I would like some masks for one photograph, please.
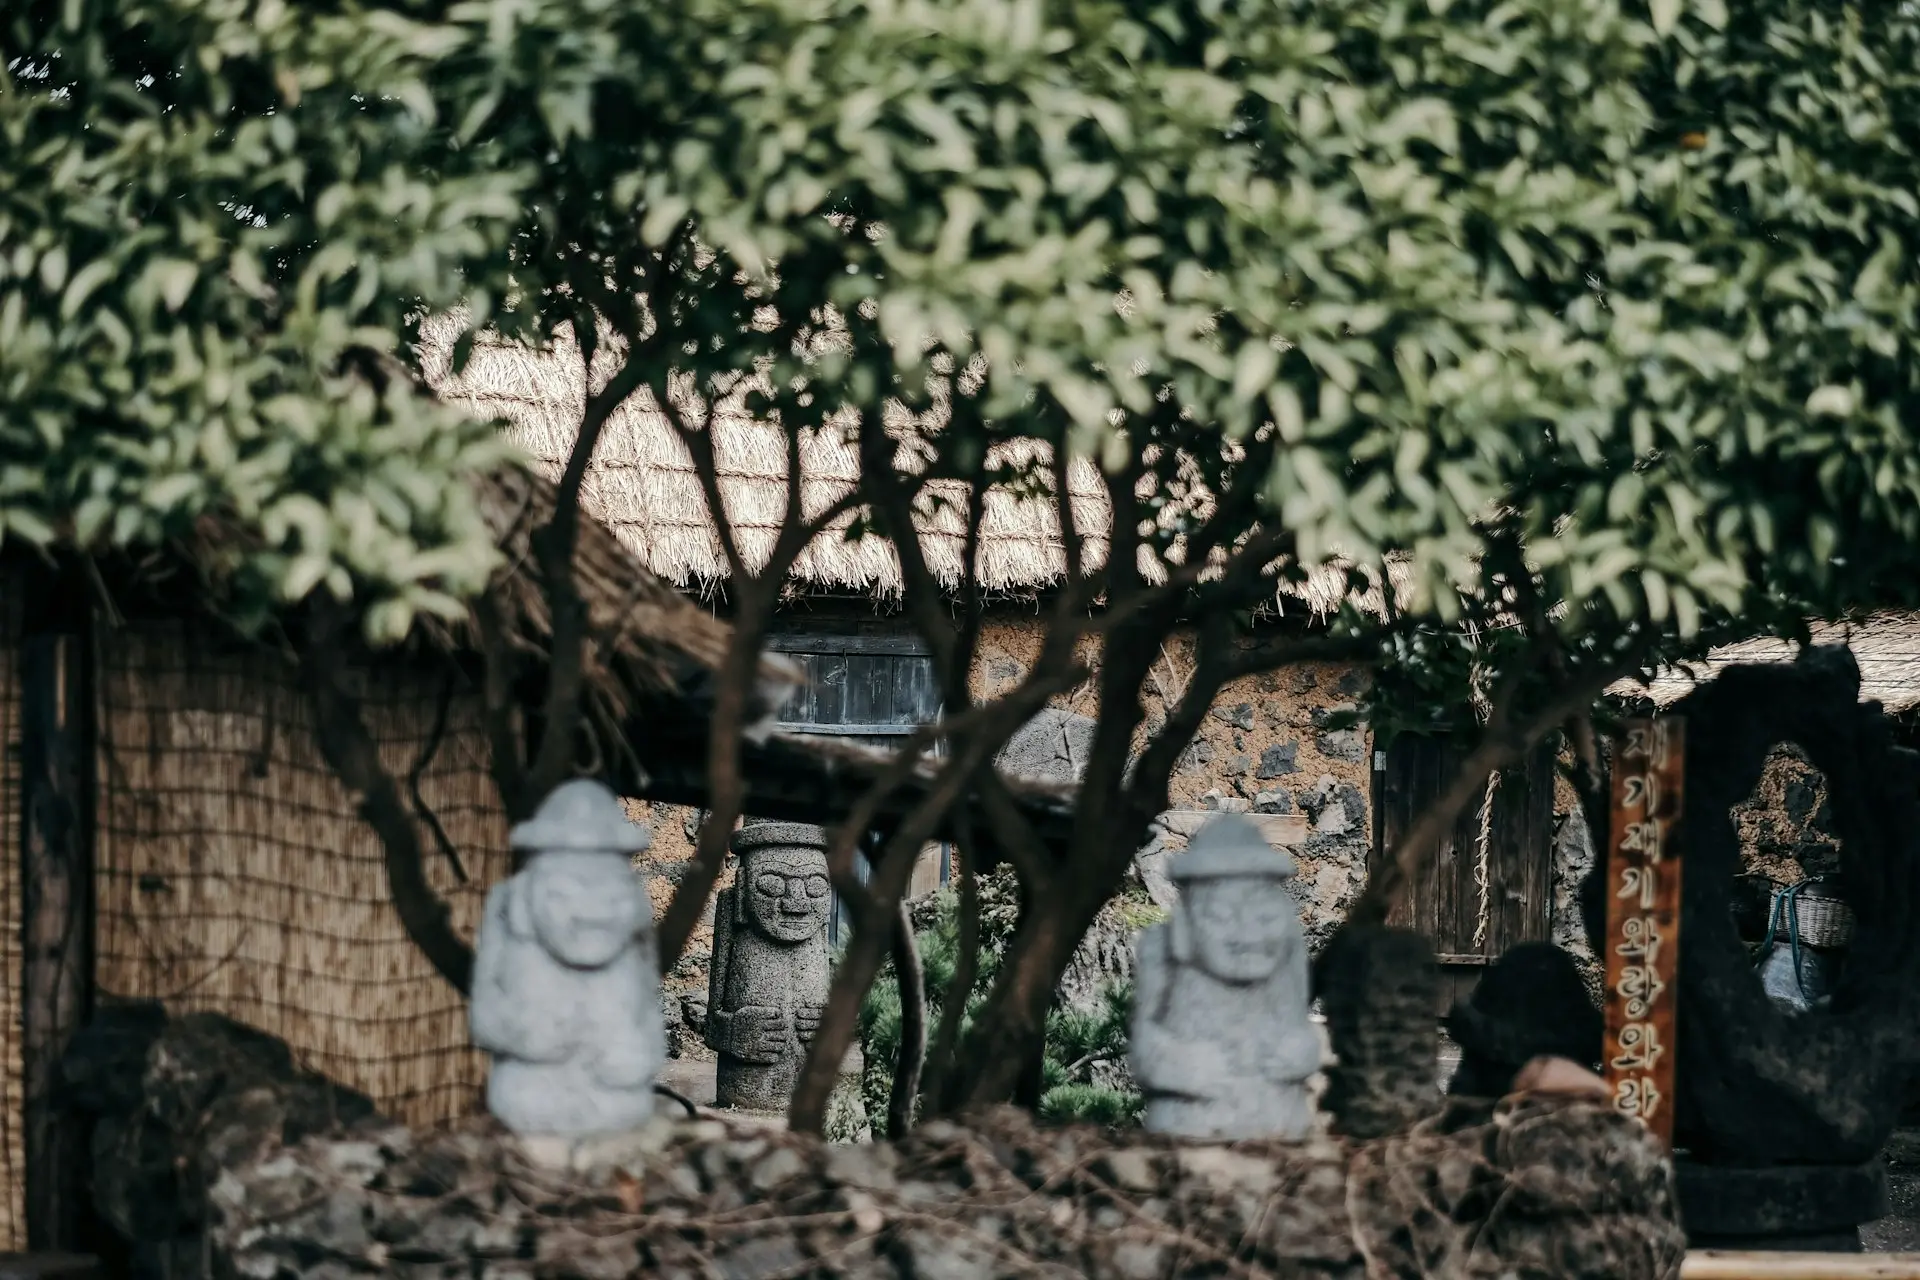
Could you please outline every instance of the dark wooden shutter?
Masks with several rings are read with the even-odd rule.
[[[851,741],[886,751],[915,729],[938,718],[940,703],[930,654],[918,638],[895,632],[794,632],[771,637],[767,646],[797,661],[807,679],[779,715],[780,727],[789,732]],[[830,940],[838,942],[844,916],[837,899],[830,926]],[[950,875],[950,852],[942,846],[938,879],[944,884]]]
[[[1487,930],[1476,945],[1481,899],[1476,874],[1482,803],[1477,800],[1464,812],[1424,874],[1407,887],[1390,912],[1390,923],[1413,928],[1431,938],[1442,963],[1443,999],[1448,1003],[1471,990],[1484,966],[1516,943],[1545,939],[1550,933],[1554,758],[1550,748],[1540,748],[1522,765],[1504,770],[1494,796],[1488,843]],[[1394,740],[1376,776],[1376,863],[1438,792],[1460,763],[1461,751],[1445,736],[1402,735]]]

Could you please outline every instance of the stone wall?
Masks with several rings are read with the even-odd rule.
[[[630,819],[650,829],[653,838],[649,849],[635,859],[636,866],[646,872],[656,921],[665,913],[697,847],[701,811],[682,806],[630,801],[625,802]],[[671,1057],[711,1060],[714,1056],[694,1029],[686,1023],[682,1001],[689,998],[703,1003],[707,999],[709,966],[713,945],[713,915],[711,906],[690,938],[684,954],[672,969],[662,975],[663,1001]],[[733,878],[733,859],[730,854],[715,891],[731,886]]]
[[[1171,778],[1172,820],[1154,833],[1145,854],[1151,892],[1153,868],[1182,850],[1204,812],[1220,810],[1303,815],[1309,826],[1306,841],[1290,850],[1300,870],[1294,887],[1310,942],[1317,949],[1338,925],[1363,885],[1374,833],[1371,801],[1373,738],[1364,725],[1343,727],[1336,716],[1353,710],[1369,685],[1365,669],[1344,664],[1304,663],[1236,682],[1225,689]],[[1597,992],[1600,974],[1578,913],[1578,891],[1595,854],[1570,786],[1563,778],[1556,784],[1551,940],[1572,954]],[[1042,620],[1006,612],[985,627],[973,679],[974,694],[983,698],[1004,694],[1026,675],[1045,638]],[[663,909],[694,848],[697,814],[684,808],[635,804],[634,817],[652,827],[654,843],[646,858],[658,909]],[[1157,661],[1144,693],[1147,732],[1157,729],[1193,671],[1191,642],[1176,638]],[[1052,700],[1066,734],[1034,734],[1042,754],[1062,757],[1040,763],[1056,768],[1085,747],[1095,691],[1088,685]],[[703,926],[679,966],[666,977],[672,1006],[682,993],[704,998],[711,930]],[[1803,797],[1791,760],[1775,760],[1762,796],[1780,808]],[[696,1036],[680,1036],[690,1057],[706,1055]],[[1804,827],[1807,817],[1795,809],[1788,815]],[[1097,665],[1098,652],[1089,647],[1083,657]],[[1166,906],[1164,885],[1155,899]]]
[[[1310,938],[1318,943],[1338,924],[1363,882],[1373,832],[1370,798],[1372,738],[1364,726],[1342,727],[1337,715],[1354,711],[1369,679],[1363,668],[1343,664],[1305,663],[1231,683],[1224,689],[1170,778],[1170,798],[1173,811],[1232,811],[1305,815],[1311,831],[1304,845],[1290,850],[1301,870],[1295,887]],[[984,630],[973,683],[976,697],[997,697],[1018,684],[1037,657],[1045,634],[1038,620],[1002,618]],[[1177,704],[1194,669],[1191,641],[1177,637],[1157,660],[1144,692],[1146,717],[1140,742],[1162,725],[1170,707]],[[1094,709],[1095,692],[1090,684],[1053,700],[1061,711],[1089,717]],[[1178,821],[1156,833],[1152,847],[1172,853],[1183,847],[1192,829]],[[1090,648],[1082,655],[1097,666],[1097,653]]]
[[[1172,1275],[1274,1275],[1331,1280],[1417,1280],[1437,1276],[1510,1276],[1528,1280],[1672,1280],[1685,1253],[1663,1150],[1636,1122],[1597,1105],[1519,1098],[1498,1104],[1458,1104],[1407,1134],[1369,1142],[1253,1142],[1217,1147],[1079,1127],[1038,1129],[1018,1111],[986,1111],[965,1125],[928,1122],[899,1144],[826,1145],[777,1130],[663,1117],[635,1133],[572,1146],[516,1141],[481,1123],[428,1133],[372,1124],[235,1162],[210,1190],[209,1271],[258,1279],[467,1276],[593,1280],[722,1276],[830,1280],[990,1280],[997,1276],[1074,1275],[1146,1280]]]
[[[1556,779],[1554,807],[1555,835],[1551,869],[1551,905],[1550,940],[1573,958],[1593,998],[1599,1000],[1603,978],[1602,968],[1587,938],[1579,900],[1582,885],[1593,866],[1599,845],[1593,839],[1572,785],[1564,775]]]

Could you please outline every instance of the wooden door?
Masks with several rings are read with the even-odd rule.
[[[1409,884],[1389,915],[1390,923],[1413,928],[1431,938],[1441,964],[1443,1006],[1467,995],[1486,965],[1516,943],[1549,938],[1553,831],[1554,755],[1543,746],[1523,764],[1502,771],[1493,790],[1491,812],[1484,812],[1484,796],[1463,813],[1422,875]],[[1376,863],[1458,768],[1461,752],[1446,736],[1401,735],[1385,753],[1376,776]]]
[[[767,647],[785,654],[799,665],[806,679],[780,713],[779,724],[786,731],[853,742],[883,750],[894,749],[903,737],[939,717],[940,702],[929,651],[916,637],[891,631],[852,630],[845,632],[791,632],[771,638]],[[950,874],[951,851],[941,843],[924,851],[915,870],[909,896],[918,896],[945,884]],[[845,919],[837,899],[829,928],[830,941],[838,943]]]

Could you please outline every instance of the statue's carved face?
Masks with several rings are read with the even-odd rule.
[[[1188,914],[1196,965],[1219,980],[1239,984],[1259,982],[1275,975],[1303,944],[1294,904],[1280,881],[1255,877],[1229,877],[1193,882],[1185,887],[1180,908]]]
[[[535,858],[528,870],[531,913],[536,938],[548,952],[568,966],[584,969],[603,968],[623,953],[650,921],[651,909],[640,880],[624,857],[613,855],[547,853]]]
[[[742,869],[742,890],[748,915],[760,931],[777,942],[802,943],[818,935],[826,927],[831,905],[825,855],[816,849],[769,849],[750,853]]]

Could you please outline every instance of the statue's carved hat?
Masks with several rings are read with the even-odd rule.
[[[1290,856],[1268,844],[1254,824],[1241,815],[1226,813],[1212,820],[1194,836],[1186,852],[1170,860],[1166,875],[1175,883],[1241,877],[1283,881],[1293,878],[1298,870]]]
[[[614,792],[593,779],[574,779],[554,789],[530,819],[515,826],[509,833],[510,847],[534,853],[555,852],[636,854],[650,847],[651,837],[646,828],[631,822]]]

